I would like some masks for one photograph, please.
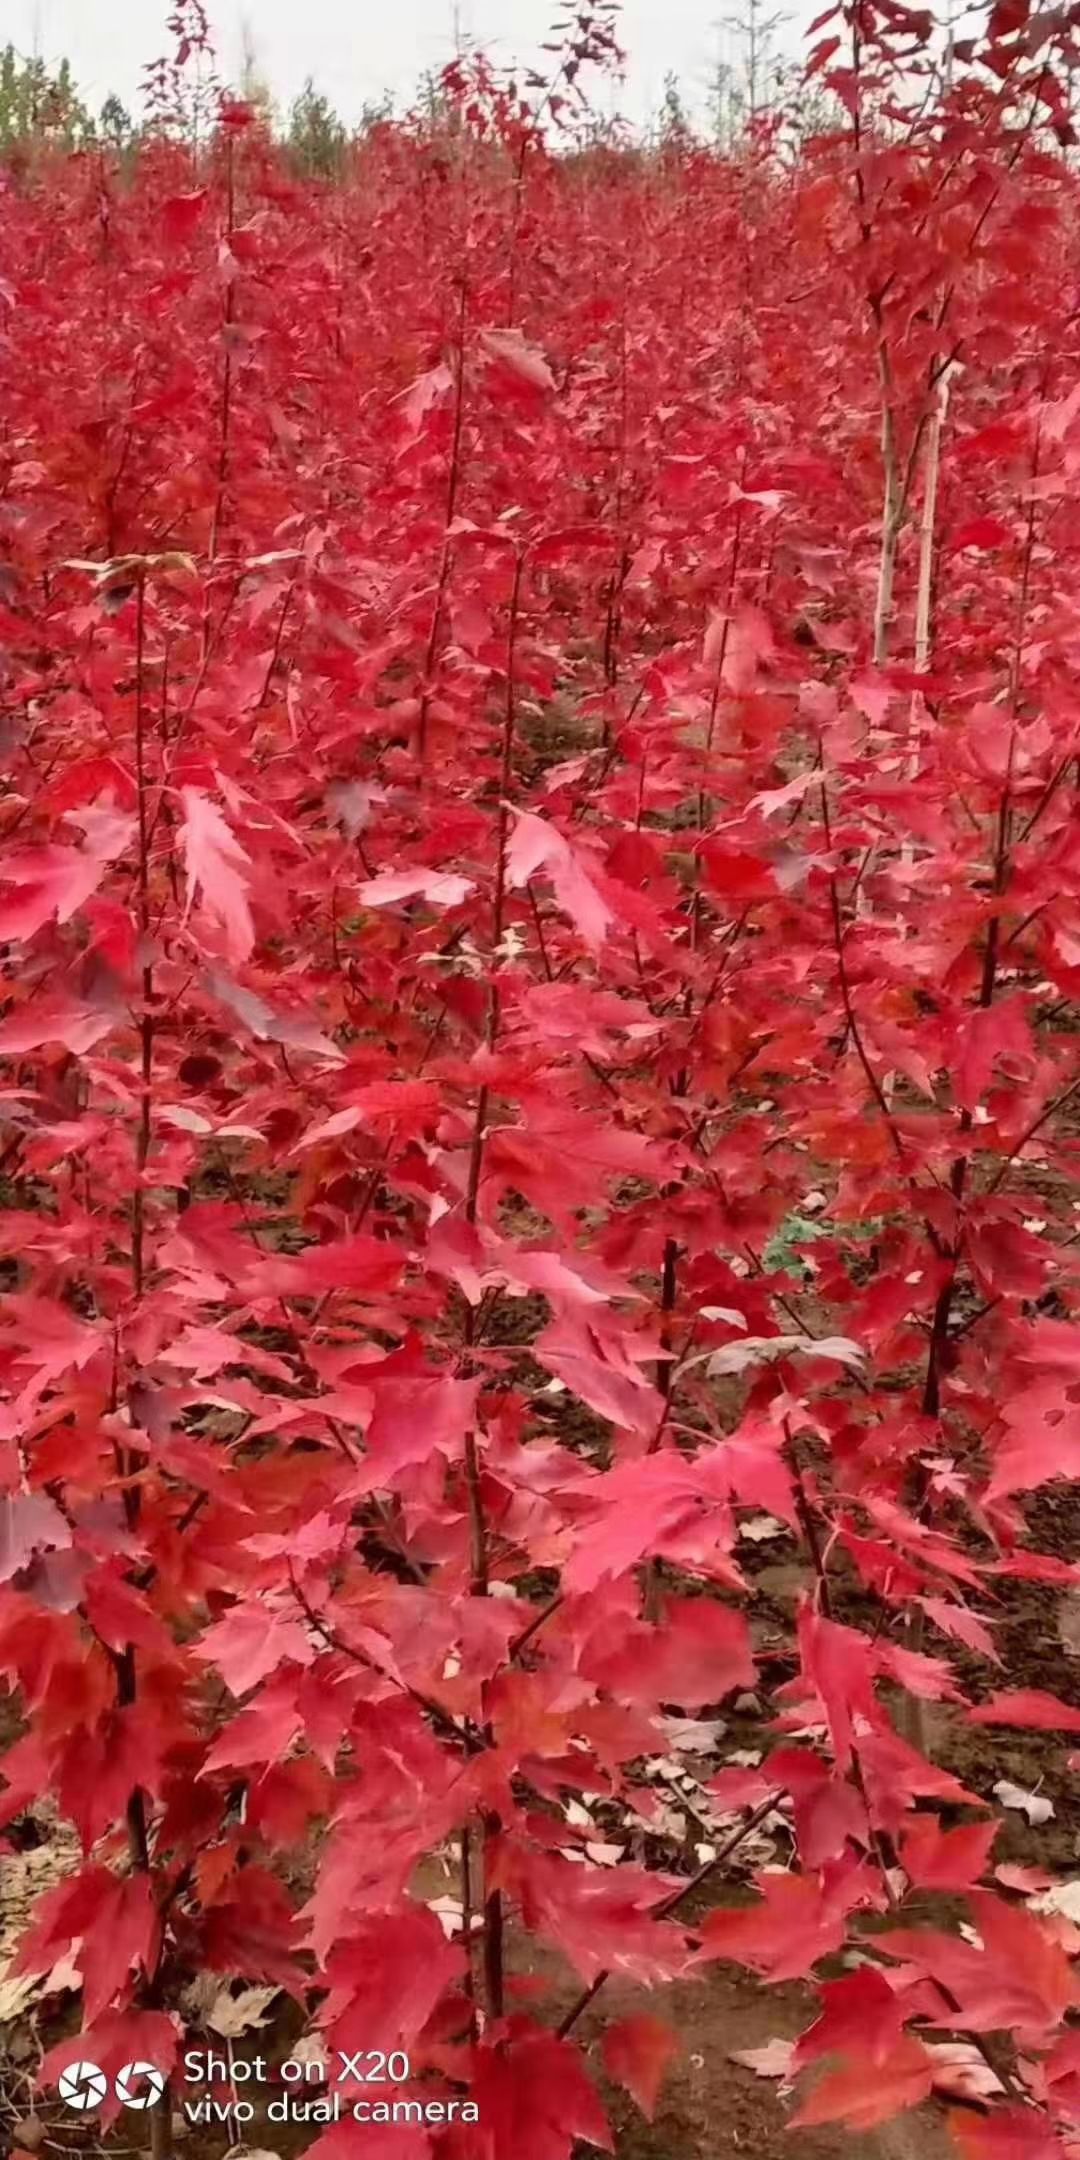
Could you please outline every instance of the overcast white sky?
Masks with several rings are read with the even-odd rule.
[[[236,73],[245,18],[262,73],[279,103],[285,107],[310,74],[349,119],[387,87],[407,100],[424,68],[439,66],[451,55],[454,0],[208,0],[224,74]],[[132,108],[136,107],[141,67],[164,50],[167,0],[9,0],[0,13],[2,36],[53,60],[68,55],[78,84],[94,105],[112,89]],[[743,13],[746,0],[624,0],[622,38],[631,63],[618,106],[638,123],[656,109],[669,68],[680,76],[692,105],[700,105],[721,45],[732,46],[721,19]],[[500,60],[528,58],[563,9],[558,0],[457,0],[462,30]],[[811,18],[811,0],[785,0],[793,22],[780,35],[788,52],[798,50],[800,28]]]

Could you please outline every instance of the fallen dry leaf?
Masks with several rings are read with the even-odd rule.
[[[269,2008],[282,1991],[276,1986],[248,1987],[234,1996],[227,1988],[220,1991],[207,2013],[205,2022],[213,2031],[225,2038],[235,2038],[248,2031],[264,2028]]]
[[[728,2059],[749,2069],[759,2077],[789,2082],[792,2071],[795,2043],[776,2036],[760,2048],[731,2051]]]
[[[1052,1802],[1035,1792],[1029,1792],[1006,1779],[1001,1779],[995,1783],[992,1790],[1003,1806],[1025,1814],[1031,1826],[1038,1826],[1053,1818],[1055,1813]]]
[[[1041,1914],[1063,1916],[1075,1925],[1080,1926],[1080,1879],[1073,1879],[1056,1884],[1032,1897],[1028,1901],[1031,1911]]]
[[[1003,2091],[1004,2087],[992,2069],[974,2046],[965,2042],[947,2042],[939,2044],[926,2043],[928,2052],[934,2061],[933,2087],[937,2091],[959,2099],[981,2101]]]
[[[727,1345],[710,1355],[707,1370],[712,1377],[739,1375],[754,1363],[771,1362],[796,1354],[817,1358],[827,1358],[853,1368],[864,1362],[866,1353],[857,1343],[843,1336],[815,1338],[804,1334],[786,1334],[768,1337],[748,1338],[744,1341]]]

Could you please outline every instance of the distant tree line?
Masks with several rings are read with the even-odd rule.
[[[803,132],[823,123],[821,94],[792,99],[792,69],[776,56],[772,36],[786,17],[761,15],[767,0],[745,0],[746,16],[727,19],[726,27],[738,36],[738,63],[717,61],[701,126],[690,119],[677,77],[666,76],[661,104],[650,130],[652,146],[664,154],[681,153],[703,140],[730,152],[781,97]],[[26,57],[10,42],[0,52],[0,160],[16,161],[43,147],[77,151],[99,146],[124,154],[168,124],[163,101],[148,78],[145,116],[137,121],[116,95],[109,95],[95,114],[77,89],[67,58],[54,65],[38,56]],[[245,22],[239,89],[286,151],[298,174],[331,182],[342,173],[351,145],[393,114],[392,98],[366,104],[356,124],[347,126],[329,98],[310,77],[282,116],[260,71],[251,35]],[[430,122],[436,120],[445,100],[438,76],[428,75],[419,86],[418,103]],[[196,90],[208,110],[200,115],[205,123],[220,88],[212,68]],[[605,123],[593,123],[603,135]]]
[[[7,160],[40,147],[80,151],[99,145],[118,151],[129,149],[158,124],[153,116],[140,124],[117,96],[110,93],[96,114],[77,89],[67,58],[54,66],[41,57],[22,55],[10,41],[0,52],[0,158]],[[356,127],[347,128],[328,97],[309,79],[291,105],[282,125],[251,56],[245,52],[241,89],[282,142],[300,173],[331,180],[340,173],[351,141],[391,114],[390,98],[366,106]]]
[[[131,117],[117,96],[108,96],[95,117],[76,88],[66,58],[54,69],[41,57],[23,57],[10,42],[0,53],[0,154],[7,155],[36,143],[49,143],[64,149],[78,149],[96,141],[123,148],[134,132]]]

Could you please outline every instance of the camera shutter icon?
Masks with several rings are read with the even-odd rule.
[[[92,2062],[79,2061],[67,2066],[58,2079],[58,2094],[69,2108],[79,2111],[86,2111],[98,2108],[107,2096],[108,2082],[104,2072]]]
[[[127,2108],[142,2110],[155,2106],[165,2092],[166,2076],[153,2064],[143,2061],[136,2061],[123,2066],[117,2074],[114,2088],[117,2099]]]

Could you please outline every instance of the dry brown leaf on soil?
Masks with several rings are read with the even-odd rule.
[[[30,2007],[40,1991],[40,1976],[24,1974],[0,1978],[0,2026],[14,2022]]]
[[[1005,1807],[1024,1814],[1032,1826],[1040,1826],[1054,1817],[1055,1811],[1052,1802],[1036,1792],[1029,1792],[1006,1779],[999,1779],[992,1788],[995,1795]]]
[[[324,2039],[320,2033],[307,2033],[291,2048],[291,2060],[309,2066],[321,2066],[325,2071],[328,2066],[328,2058]]]
[[[697,1753],[710,1753],[728,1729],[723,1719],[702,1719],[672,1715],[658,1720],[670,1747],[682,1752]],[[663,1774],[671,1775],[670,1769]]]
[[[206,2014],[205,2023],[223,2038],[235,2038],[250,2030],[263,2028],[267,2021],[267,2011],[282,1991],[276,1986],[248,1987],[235,1996],[226,1988],[218,1993]]]
[[[866,1351],[849,1338],[839,1336],[815,1338],[802,1334],[785,1334],[771,1337],[748,1338],[742,1342],[729,1344],[710,1354],[707,1369],[713,1378],[740,1374],[754,1363],[771,1362],[796,1354],[832,1360],[853,1368],[865,1361]]]
[[[775,2037],[761,2047],[731,2051],[728,2059],[749,2069],[758,2077],[779,2080],[783,2083],[789,2082],[792,2073],[795,2042]]]
[[[51,1820],[38,1826],[49,1830],[47,1838],[35,1848],[5,1856],[0,1876],[0,2027],[20,2018],[40,1995],[78,1988],[82,1978],[71,1954],[46,1973],[12,1975],[8,1969],[39,1897],[78,1870],[82,1856],[78,1837],[67,1826]]]
[[[765,1514],[760,1514],[743,1520],[738,1527],[738,1534],[741,1539],[754,1543],[770,1540],[787,1535],[786,1526],[776,1518]]]
[[[926,2043],[927,2051],[934,2060],[933,2087],[937,2091],[962,2100],[982,2101],[1004,2090],[1000,2079],[972,2044],[964,2042],[949,2042],[937,2044]]]
[[[1042,1915],[1061,1916],[1080,1927],[1080,1877],[1056,1884],[1028,1900],[1031,1911]]]

